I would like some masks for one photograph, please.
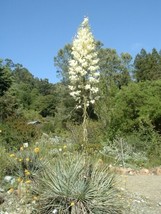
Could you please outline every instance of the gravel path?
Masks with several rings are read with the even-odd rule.
[[[161,214],[161,176],[153,175],[131,175],[133,176],[127,175],[122,175],[121,178],[121,184],[120,182],[121,188],[125,193],[127,197],[127,202],[129,209],[127,209],[125,213],[138,214]]]

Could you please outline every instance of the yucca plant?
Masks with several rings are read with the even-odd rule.
[[[88,158],[82,155],[75,155],[66,157],[61,156],[56,159],[53,164],[48,162],[45,168],[37,178],[34,190],[39,199],[37,206],[37,213],[42,214],[49,214],[53,213],[66,214],[88,214],[86,213],[95,214],[119,214],[123,212],[122,202],[120,197],[120,193],[116,187],[116,181],[114,175],[110,174],[107,166],[102,166],[99,164],[94,163]]]

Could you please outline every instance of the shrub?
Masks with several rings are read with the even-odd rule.
[[[7,157],[8,155],[8,154],[3,146],[0,146],[0,154],[1,152],[0,157],[0,179],[1,181],[4,176],[5,176],[7,168],[11,167],[10,166],[10,163]]]
[[[116,181],[114,175],[110,174],[107,167],[93,162],[89,159],[82,155],[75,155],[64,157],[60,156],[56,159],[54,159],[54,163],[50,162],[46,163],[46,167],[44,169],[39,175],[35,181],[36,182],[34,191],[36,195],[38,195],[39,199],[37,207],[37,213],[41,214],[58,213],[64,214],[77,213],[106,214],[118,214],[123,212],[122,202],[120,198],[120,194],[116,186]]]
[[[38,126],[28,125],[26,120],[25,119],[21,117],[17,117],[17,118],[13,116],[14,117],[8,117],[10,118],[6,119],[5,123],[1,124],[2,128],[2,131],[1,136],[2,142],[6,149],[10,151],[14,149],[15,150],[16,150],[25,142],[30,142],[34,141],[39,138],[41,133],[39,128]]]
[[[119,165],[125,167],[127,167],[131,165],[138,166],[143,166],[148,160],[146,152],[141,150],[136,149],[136,146],[138,138],[134,138],[134,136],[129,137],[129,135],[127,138],[123,138],[119,137],[115,139],[112,141],[109,140],[101,144],[103,144],[104,145],[102,150],[100,150],[100,152],[105,158],[105,160],[107,156],[108,159],[111,158],[111,162],[114,164]]]
[[[8,174],[11,174],[19,177],[23,179],[27,177],[32,179],[39,169],[40,170],[41,165],[41,161],[42,157],[40,153],[40,148],[35,146],[31,147],[30,146],[26,148],[22,146],[21,148],[20,146],[20,150],[15,153],[11,153],[9,156],[9,161],[12,168],[8,168]]]

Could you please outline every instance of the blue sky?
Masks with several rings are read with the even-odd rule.
[[[1,10],[0,15],[1,28],[0,39],[0,58],[4,59],[8,58],[13,60],[13,62],[22,64],[25,67],[36,77],[41,78],[48,78],[50,82],[54,83],[60,80],[56,76],[56,69],[54,66],[53,58],[56,56],[59,49],[63,48],[67,43],[71,43],[84,16],[88,16],[92,32],[95,38],[103,43],[105,48],[112,48],[116,49],[118,53],[125,52],[130,53],[133,57],[140,52],[141,48],[145,48],[147,51],[151,51],[152,48],[161,49],[161,0],[56,0],[0,0],[0,6]]]

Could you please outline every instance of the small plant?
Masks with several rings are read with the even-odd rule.
[[[21,180],[25,181],[31,178],[33,178],[42,165],[41,164],[41,155],[40,148],[36,146],[32,147],[28,147],[21,146],[19,150],[20,151],[10,153],[7,154],[6,158],[8,161],[8,165],[5,169],[6,175],[10,175],[18,177],[19,180],[21,181]]]
[[[100,165],[99,163],[95,163],[83,155],[74,155],[72,156],[68,156],[66,157],[60,156],[55,160],[54,158],[54,163],[50,162],[46,163],[46,166],[42,172],[38,176],[35,180],[36,184],[34,186],[34,194],[38,196],[39,200],[37,206],[37,213],[42,214],[58,213],[63,214],[78,214],[82,213],[85,214],[89,213],[94,214],[119,214],[123,213],[123,209],[122,202],[120,197],[120,193],[116,187],[116,183],[114,175],[110,174],[107,166]]]
[[[103,143],[104,145],[102,150],[100,150],[101,155],[103,155],[103,157],[111,158],[111,159],[113,163],[121,166],[126,167],[130,165],[139,166],[143,166],[145,162],[149,161],[148,160],[146,153],[147,152],[140,151],[135,149],[135,147],[131,144],[129,143],[128,139],[121,138],[117,138],[112,141],[107,140],[106,144],[104,143]]]
[[[5,147],[4,149],[4,146],[0,146],[0,180],[2,180],[6,173],[7,168],[11,167],[10,164],[10,163],[7,157],[8,156],[8,152],[7,154]]]

